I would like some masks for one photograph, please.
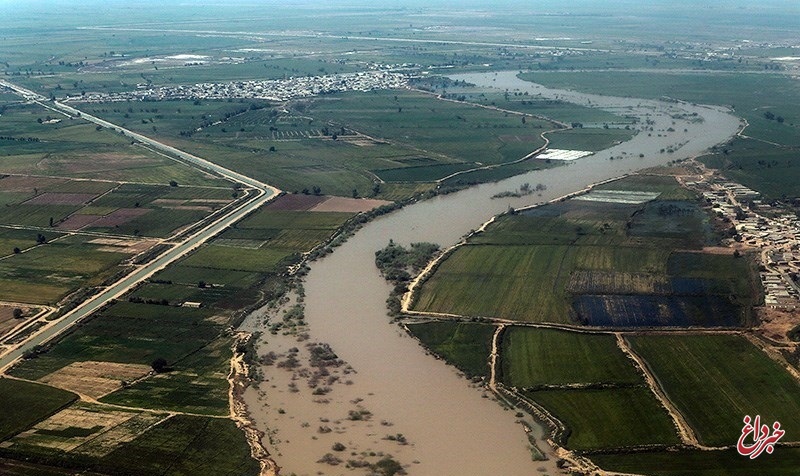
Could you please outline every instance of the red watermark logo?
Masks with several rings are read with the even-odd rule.
[[[748,415],[743,418],[744,425],[742,432],[737,444],[737,450],[740,455],[747,456],[751,459],[755,459],[765,451],[769,454],[773,453],[775,445],[786,432],[780,429],[781,425],[777,421],[773,423],[771,435],[767,424],[761,424],[760,414],[753,419]]]

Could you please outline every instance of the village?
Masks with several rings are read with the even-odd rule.
[[[187,100],[252,99],[283,101],[339,92],[354,91],[362,92],[383,89],[400,88],[406,86],[407,76],[401,73],[384,70],[374,70],[361,72],[305,77],[293,77],[288,79],[239,81],[156,87],[151,87],[146,84],[140,84],[135,91],[108,94],[102,93],[93,93],[69,98],[65,101],[98,102],[148,101],[173,100]]]
[[[692,177],[697,181],[684,181],[685,185],[698,190],[722,219],[730,222],[737,231],[731,241],[752,249],[760,250],[761,261],[760,276],[764,291],[764,303],[768,308],[788,310],[800,308],[800,289],[794,279],[800,274],[800,247],[796,238],[800,230],[800,221],[795,214],[789,213],[760,199],[760,194],[742,185],[728,180],[713,173],[705,173],[698,177]]]

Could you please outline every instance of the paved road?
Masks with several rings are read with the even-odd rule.
[[[139,267],[134,271],[83,303],[0,358],[0,371],[4,371],[17,359],[33,347],[46,342],[113,299],[118,298],[133,287],[201,245],[211,238],[276,196],[281,190],[203,159],[101,119],[84,113],[72,107],[56,102],[49,102],[41,105],[75,116],[115,130],[155,148],[174,155],[196,167],[213,172],[253,189],[254,197],[188,237],[168,250],[152,261]],[[33,92],[1,80],[0,84],[9,87],[27,99],[35,101],[47,101],[45,98]]]

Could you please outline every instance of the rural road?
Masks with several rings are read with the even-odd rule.
[[[157,149],[175,156],[195,167],[220,175],[228,179],[255,189],[255,197],[245,202],[175,245],[152,261],[143,265],[66,314],[58,320],[45,327],[17,346],[0,357],[0,372],[4,371],[27,351],[38,345],[43,344],[110,301],[119,297],[136,285],[203,244],[213,237],[278,195],[281,190],[165,144],[57,102],[48,102],[43,96],[0,79],[0,85],[6,86],[27,99],[38,102],[46,108],[59,111],[67,115],[76,116],[97,124],[114,130]]]

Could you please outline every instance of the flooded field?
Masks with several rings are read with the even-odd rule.
[[[513,207],[537,204],[574,192],[594,183],[640,169],[695,155],[735,134],[740,121],[719,108],[625,98],[604,97],[549,89],[517,79],[514,72],[457,75],[452,78],[487,87],[495,87],[595,106],[647,120],[658,134],[639,133],[630,141],[563,166],[537,171],[418,203],[372,221],[330,256],[313,263],[305,284],[305,318],[308,324],[308,340],[300,343],[293,337],[273,336],[265,332],[259,353],[274,352],[285,357],[296,346],[299,362],[310,361],[308,343],[327,344],[342,363],[337,379],[324,396],[312,396],[301,375],[276,368],[274,363],[262,369],[267,380],[246,395],[252,416],[274,443],[267,445],[284,474],[358,474],[347,468],[347,460],[378,460],[381,452],[392,455],[410,474],[427,475],[525,475],[557,472],[553,455],[545,463],[532,460],[527,436],[514,411],[506,410],[447,365],[429,356],[420,345],[386,317],[386,300],[391,289],[375,269],[374,254],[391,240],[404,245],[425,240],[447,247],[494,215]],[[525,183],[543,183],[547,188],[539,194],[516,198],[490,199],[497,193],[516,189]],[[327,452],[342,461],[334,466],[323,460]],[[368,411],[369,418],[351,418],[352,412]],[[303,391],[291,392],[288,386],[294,381]],[[347,450],[330,450],[339,441]],[[396,434],[402,434],[407,444],[398,444]],[[320,433],[320,426],[328,426],[332,432]],[[255,316],[247,325],[254,326]]]

